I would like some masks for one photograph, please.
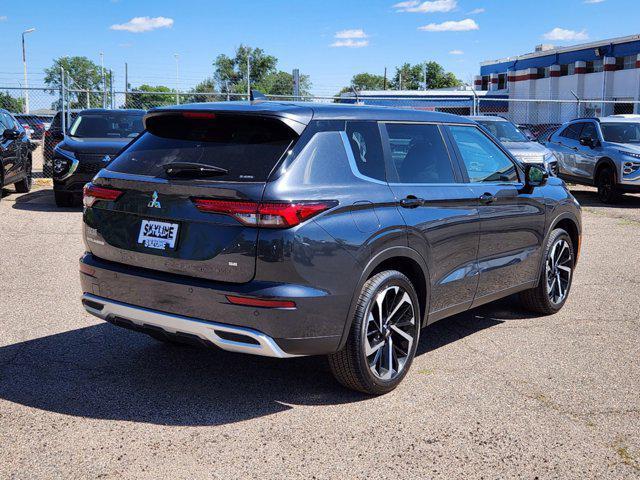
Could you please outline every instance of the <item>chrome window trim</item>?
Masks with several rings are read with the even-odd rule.
[[[358,178],[365,181],[381,185],[388,185],[387,182],[372,178],[365,175],[360,172],[357,166],[349,140],[346,131],[339,131],[340,136],[342,140],[343,146],[345,150],[352,173]],[[386,178],[386,172],[385,175]]]

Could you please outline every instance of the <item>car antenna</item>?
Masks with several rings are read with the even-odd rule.
[[[257,90],[252,89],[250,92],[250,100],[251,102],[259,100],[262,101],[268,101],[268,98],[261,92]]]

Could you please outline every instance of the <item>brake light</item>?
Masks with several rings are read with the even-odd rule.
[[[83,202],[85,207],[91,207],[97,200],[115,201],[124,193],[120,190],[97,186],[91,183],[89,183],[84,186],[83,193]]]
[[[184,118],[197,119],[213,119],[217,116],[213,113],[201,112],[185,112],[181,114]]]
[[[229,302],[233,304],[245,306],[257,307],[262,308],[295,308],[296,306],[295,302],[288,300],[271,300],[227,295],[226,297]]]
[[[210,213],[217,213],[231,216],[243,224],[249,226],[272,228],[289,228],[297,225],[320,213],[337,205],[337,201],[303,201],[287,203],[265,202],[265,203],[208,199],[204,198],[196,198],[192,200],[199,211]]]

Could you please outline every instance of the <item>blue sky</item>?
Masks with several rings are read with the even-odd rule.
[[[564,45],[640,33],[640,2],[636,0],[554,0],[521,1],[495,0],[368,1],[326,0],[319,2],[287,1],[246,1],[88,0],[65,0],[61,2],[36,0],[29,2],[0,2],[0,87],[21,80],[20,34],[24,29],[35,27],[37,31],[28,35],[28,56],[31,85],[42,84],[42,68],[50,65],[53,58],[65,55],[84,55],[99,63],[99,52],[104,52],[105,64],[114,70],[117,88],[124,88],[124,62],[129,63],[130,81],[134,86],[144,83],[175,85],[175,53],[179,54],[181,87],[192,86],[212,72],[211,63],[219,53],[231,54],[236,46],[242,43],[260,47],[279,58],[279,68],[289,71],[296,67],[311,77],[314,93],[323,95],[336,93],[356,73],[364,71],[382,74],[385,66],[391,71],[401,62],[438,61],[464,81],[470,81],[479,70],[479,61],[530,52],[535,45],[543,42]]]

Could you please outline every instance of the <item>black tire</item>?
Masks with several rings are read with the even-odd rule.
[[[600,201],[606,204],[614,203],[620,199],[620,194],[616,189],[616,181],[614,172],[608,165],[599,170],[596,180],[596,183],[598,191],[598,197]]]
[[[73,193],[54,191],[55,202],[58,207],[66,208],[75,206],[75,199]]]
[[[14,184],[17,193],[27,193],[31,190],[33,181],[32,178],[32,162],[29,156],[25,170],[26,170],[25,174],[26,174],[25,178]]]
[[[414,287],[407,277],[398,271],[388,270],[379,273],[370,278],[363,286],[358,301],[355,313],[346,343],[343,349],[328,356],[329,365],[334,376],[345,387],[373,395],[385,394],[395,389],[407,373],[414,358],[419,338],[421,323],[419,301]],[[385,372],[391,372],[387,380],[375,374],[373,369],[390,359],[392,367]],[[371,345],[369,338],[378,342],[370,355],[374,357],[372,367],[366,353],[366,347]],[[379,304],[375,301],[381,295],[385,302],[380,302],[380,313],[375,313],[373,306]],[[406,336],[398,332],[401,326],[405,335],[412,336],[412,341],[406,340]],[[384,319],[378,323],[373,316]],[[410,306],[403,294],[407,293]],[[410,315],[413,320],[413,324],[409,321]]]
[[[544,251],[543,263],[537,287],[521,292],[520,296],[523,307],[530,311],[544,315],[549,315],[557,313],[564,305],[569,295],[573,278],[573,274],[575,259],[573,245],[569,235],[564,229],[558,228],[553,230],[549,236]],[[564,280],[560,279],[560,271],[564,276],[567,270],[559,270],[563,267],[570,268],[566,285],[560,290],[564,292],[563,298],[558,301],[554,301],[554,289],[557,288],[555,282],[562,284]],[[549,277],[550,273],[547,268],[550,255],[562,256],[561,261],[550,279]],[[563,252],[558,252],[553,249],[558,244],[557,250],[561,245],[565,245],[568,250],[568,255],[564,256]],[[548,282],[551,280],[551,288]]]

